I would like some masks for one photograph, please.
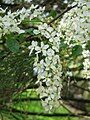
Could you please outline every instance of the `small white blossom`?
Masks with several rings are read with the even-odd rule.
[[[54,52],[55,53],[53,49],[49,48],[51,49],[48,49],[46,54],[51,57],[54,56]]]
[[[49,45],[44,45],[43,41],[42,43],[41,41],[41,47],[37,46],[35,47],[36,53],[37,54],[42,52],[45,57],[47,52],[46,50],[48,49]]]
[[[88,59],[85,59],[83,63],[84,67],[84,69],[87,69],[85,70],[90,69],[90,59],[86,58]]]
[[[44,71],[44,67],[45,69],[44,64],[44,60],[43,59],[39,62],[41,63],[34,63],[34,71],[37,71],[38,75],[40,73],[41,75]]]
[[[90,57],[90,51],[88,50],[83,50],[83,52],[82,53],[84,58],[89,57]]]
[[[31,54],[35,48],[38,44],[37,41],[32,41],[32,44],[28,47],[30,50],[29,56],[30,54],[31,56]]]
[[[41,32],[38,30],[33,30],[33,32],[36,36],[37,35]]]

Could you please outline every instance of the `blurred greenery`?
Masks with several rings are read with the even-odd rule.
[[[3,119],[8,120],[57,120],[55,119],[60,120],[79,120],[79,118],[75,118],[67,116],[68,117],[50,117],[44,116],[46,117],[42,116],[37,116],[24,114],[24,115],[21,113],[16,113],[10,112],[12,113],[3,111],[1,113],[3,117]],[[33,112],[41,113],[41,112],[45,113],[44,108],[42,106],[40,101],[32,101],[28,100],[30,101],[17,101],[12,103],[14,104],[11,104],[11,107],[15,108],[19,110],[22,110],[31,112],[35,113]],[[29,89],[27,93],[26,91],[21,94],[18,94],[20,95],[16,97],[19,98],[24,98],[29,96],[30,98],[33,97],[31,98],[36,98],[38,97],[35,91],[30,90]],[[57,110],[55,110],[53,114],[56,113],[62,113],[66,114],[64,113],[69,113],[68,110],[67,111],[64,107],[60,106]]]

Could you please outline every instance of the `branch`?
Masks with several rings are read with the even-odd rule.
[[[60,99],[68,101],[72,101],[84,103],[90,103],[90,100],[88,99],[76,98],[63,97]]]
[[[76,7],[77,7],[77,3],[76,5],[68,7],[62,12],[52,20],[48,23],[49,25],[54,22],[59,18],[63,16],[61,15],[63,15],[67,12]]]
[[[65,97],[61,97],[63,98],[59,98],[59,100],[71,101],[85,103],[90,103],[90,100],[89,99],[75,98]],[[17,98],[12,101],[15,102],[20,102],[23,101],[21,102],[28,101],[40,101],[42,99],[38,98],[32,98],[29,97],[25,98]],[[44,99],[48,97],[43,97],[42,100],[46,100]]]
[[[89,79],[79,77],[73,76],[71,77],[67,76],[71,79],[69,80],[76,80],[77,82],[80,81],[85,81],[90,82],[90,78],[87,78]]]
[[[12,117],[16,119],[17,120],[21,120],[15,115],[16,114],[10,113]]]
[[[73,86],[83,90],[89,92],[90,92],[90,90],[79,86],[74,84],[73,85]]]
[[[4,3],[0,3],[1,6],[11,7],[15,7],[20,4],[10,4]]]
[[[54,114],[45,113],[41,112],[41,113],[36,112],[32,112],[23,110],[18,110],[14,108],[11,107],[7,109],[3,109],[4,111],[9,112],[18,113],[28,115],[42,116],[53,117],[67,117],[67,116],[71,117],[75,117],[86,116],[90,116],[90,113],[84,113],[75,115],[75,114],[61,113],[52,113]]]

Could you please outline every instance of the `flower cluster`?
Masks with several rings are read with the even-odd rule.
[[[66,13],[65,13],[63,17],[59,23],[58,27],[58,31],[62,32],[61,33],[61,36],[64,40],[64,44],[66,44],[70,52],[68,55],[70,60],[70,57],[72,53],[72,49],[73,49],[78,46],[81,46],[82,50],[82,57],[84,58],[84,62],[82,63],[84,67],[83,67],[85,74],[84,72],[83,77],[90,78],[90,74],[88,75],[86,75],[90,72],[87,70],[90,70],[90,52],[88,48],[87,47],[88,42],[89,44],[90,38],[90,4],[89,0],[76,0],[76,1],[72,3],[72,7],[73,6],[77,4],[77,7],[73,8],[73,9]],[[73,67],[75,66],[75,62],[73,66]],[[78,53],[80,52],[79,50]]]
[[[0,38],[6,34],[8,34],[12,32],[12,33],[16,33],[14,32],[21,34],[19,33],[24,33],[24,30],[21,29],[17,26],[20,25],[20,22],[16,20],[18,19],[14,18],[18,15],[15,13],[11,13],[11,11],[10,11],[7,13],[8,14],[2,17],[0,15]]]
[[[20,10],[18,10],[15,12],[8,11],[6,15],[4,15],[0,16],[0,38],[6,34],[15,33],[19,33],[20,34],[26,32],[24,30],[20,28],[20,24],[21,25],[23,20],[26,18],[29,18],[27,19],[32,20],[34,18],[38,17],[39,18],[43,12],[45,8],[43,7],[42,9],[41,7],[37,8],[37,4],[35,7],[33,4],[29,7],[31,8],[25,9],[27,8],[23,8]],[[7,9],[3,10],[5,9],[0,8],[0,13],[5,14],[6,10]]]
[[[90,9],[89,11],[90,6],[90,2],[85,2],[85,0],[82,0],[82,2],[79,1],[78,6],[74,8],[70,11],[66,13],[65,14],[60,22],[59,29],[59,30],[63,30],[61,31],[65,32],[66,39],[65,40],[66,43],[71,46],[71,43],[73,40],[74,44],[81,44],[79,45],[85,44],[89,39],[90,41],[89,31],[90,33]],[[71,5],[74,6],[72,5],[77,4],[77,2],[75,2]]]
[[[33,67],[34,67],[34,71],[36,75],[37,73],[37,79],[38,79],[37,83],[39,83],[39,89],[38,87],[37,91],[40,95],[40,99],[45,98],[45,100],[42,100],[42,104],[46,109],[47,110],[51,110],[53,106],[54,107],[55,107],[54,104],[57,105],[54,103],[58,103],[58,101],[60,97],[60,93],[62,86],[62,82],[61,78],[62,74],[62,67],[59,55],[60,38],[60,34],[51,27],[45,23],[38,26],[38,30],[35,30],[33,31],[35,35],[39,34],[43,35],[46,39],[48,39],[46,44],[42,41],[41,40],[40,44],[36,41],[32,41],[32,43],[29,47],[30,51],[30,55],[34,52],[36,56]]]
[[[82,55],[83,53],[84,60],[83,65],[84,67],[84,71],[83,76],[88,79],[89,77],[90,79],[90,51],[88,50],[83,50]]]

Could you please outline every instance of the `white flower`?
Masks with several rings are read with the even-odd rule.
[[[52,42],[54,42],[54,38],[50,37],[49,41]]]
[[[53,28],[49,26],[47,27],[47,31],[51,33],[53,30]]]
[[[33,30],[33,32],[36,36],[37,35],[41,32],[38,30]]]
[[[45,81],[46,81],[46,85],[49,86],[51,85],[51,79],[50,78],[46,78]]]
[[[90,69],[90,59],[86,58],[88,59],[84,59],[83,66],[84,64],[84,69],[87,69],[85,70]]]
[[[46,57],[45,62],[45,70],[47,71],[54,67],[55,67],[52,63],[51,59],[48,58],[50,57]]]
[[[85,69],[85,70],[82,71],[82,74],[84,78],[89,79],[90,79],[90,71]]]
[[[34,65],[34,71],[37,71],[38,74],[42,74],[44,71],[45,65],[43,64],[45,64],[43,59],[38,63],[35,62]]]
[[[42,101],[42,104],[45,109],[45,111],[49,112],[52,108],[52,105],[50,105],[51,101],[49,100],[47,99],[49,98],[45,99],[46,100]],[[49,101],[50,101],[50,102],[49,103]]]
[[[52,37],[55,37],[57,34],[56,30],[55,32],[54,30],[51,34]]]
[[[31,4],[30,9],[30,10],[34,9],[38,7],[38,5]]]
[[[46,45],[45,46],[43,42],[41,42],[41,47],[37,46],[35,47],[36,53],[37,54],[42,52],[45,57],[47,52],[46,50],[48,49],[49,45],[48,44]]]
[[[73,75],[71,71],[67,71],[67,73],[65,73],[69,76],[73,76]]]
[[[32,0],[26,0],[24,1],[30,3]]]
[[[84,58],[89,57],[90,55],[90,51],[88,50],[83,50],[83,52],[82,53]]]
[[[38,28],[40,31],[44,29],[47,29],[48,25],[45,23],[40,25],[39,24]]]
[[[48,49],[46,54],[51,57],[54,56],[54,52],[55,53],[53,49],[49,48],[51,49]]]
[[[52,49],[56,51],[57,52],[59,52],[59,50],[57,46],[52,46]]]
[[[53,64],[57,64],[61,62],[60,61],[59,55],[54,55],[52,60]]]
[[[35,48],[35,46],[36,48],[38,44],[37,41],[32,41],[32,44],[28,47],[30,50],[29,56],[30,54],[31,56],[31,54]]]
[[[46,94],[45,89],[42,85],[42,83],[37,90],[37,91],[40,95],[40,98],[47,97],[47,92]]]
[[[7,9],[7,7],[5,10],[0,7],[0,13],[5,13]]]
[[[42,32],[40,33],[46,37],[46,38],[50,38],[50,36],[49,32],[45,31],[42,33]]]

